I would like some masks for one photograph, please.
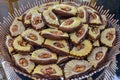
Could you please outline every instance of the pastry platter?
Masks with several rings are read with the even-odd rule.
[[[119,30],[120,26],[117,24],[118,20],[114,19],[114,15],[109,14],[109,10],[103,10],[103,6],[96,6],[96,3],[93,5],[90,4],[90,2],[81,2],[77,0],[66,0],[62,2],[61,1],[51,0],[50,2],[47,0],[42,0],[38,1],[34,1],[36,2],[33,4],[27,3],[29,4],[25,6],[21,6],[21,8],[20,9],[15,11],[13,15],[9,14],[8,17],[4,18],[4,21],[0,26],[1,33],[0,34],[1,40],[0,44],[3,62],[6,61],[12,68],[16,72],[21,74],[34,80],[39,80],[43,79],[52,80],[79,80],[91,77],[98,72],[102,70],[103,70],[103,72],[101,76],[96,79],[101,79],[104,74],[105,76],[105,72],[109,72],[110,68],[112,73],[107,75],[113,76],[114,73],[115,75],[115,69],[117,68],[115,63],[116,55],[119,54],[120,42],[120,32]]]

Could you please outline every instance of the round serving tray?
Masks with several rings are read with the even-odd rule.
[[[97,6],[95,2],[92,6],[90,3],[91,2],[82,2],[79,0],[64,0],[64,2],[70,2],[74,3],[78,6],[81,5],[85,5],[90,6],[97,10],[100,14],[106,15],[108,22],[108,26],[110,27],[114,27],[116,30],[117,37],[116,38],[115,44],[109,52],[109,54],[107,54],[107,58],[105,60],[100,66],[100,67],[96,69],[92,72],[83,76],[78,76],[77,78],[73,78],[73,80],[79,80],[87,78],[90,79],[90,77],[91,77],[96,73],[101,71],[102,69],[103,71],[103,73],[97,78],[96,78],[97,80],[105,78],[105,80],[113,80],[111,79],[113,78],[108,76],[113,76],[115,73],[116,68],[117,70],[116,63],[116,55],[119,54],[120,50],[119,52],[120,44],[120,26],[118,25],[117,24],[118,20],[114,19],[114,13],[113,15],[109,14],[109,10],[103,10],[103,6]],[[4,68],[6,72],[7,69],[7,72],[6,73],[9,79],[7,80],[17,80],[21,79],[15,74],[17,73],[15,73],[16,71],[17,72],[32,79],[36,79],[27,74],[23,72],[22,72],[14,66],[11,64],[13,64],[9,55],[5,46],[5,37],[8,33],[9,35],[9,28],[12,23],[12,22],[16,16],[19,16],[23,14],[26,10],[42,4],[50,1],[51,2],[58,1],[56,0],[37,0],[32,4],[31,5],[28,1],[28,4],[25,6],[21,5],[20,9],[19,10],[15,9],[15,11],[13,15],[12,15],[9,13],[8,17],[4,17],[3,23],[0,24],[0,47],[2,55],[2,57],[3,61],[2,59],[3,68]],[[62,78],[61,78],[62,80],[64,79]],[[15,69],[15,72],[14,73],[14,71]],[[11,77],[8,76],[13,76]],[[60,1],[62,0],[58,0]],[[9,71],[11,72],[8,72]]]

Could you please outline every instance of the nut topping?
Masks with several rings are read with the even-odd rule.
[[[24,67],[28,66],[28,62],[25,58],[21,58],[19,61],[20,64]]]
[[[42,53],[42,54],[38,56],[41,58],[50,58],[52,56],[48,53]]]
[[[14,40],[10,39],[8,41],[8,46],[11,46],[9,47],[13,46],[13,41]]]
[[[76,46],[76,50],[78,51],[84,48],[84,44],[80,44]]]
[[[61,48],[65,47],[62,43],[56,42],[55,41],[54,45],[60,48]]]
[[[51,33],[58,36],[63,35],[63,32],[59,31],[50,31],[50,33]]]
[[[32,16],[32,14],[28,14],[26,17],[27,20],[30,20]]]
[[[72,70],[75,72],[80,72],[84,71],[86,67],[83,65],[76,65],[74,69]]]
[[[98,32],[98,28],[96,27],[91,29],[93,33],[94,32],[96,35]]]
[[[72,9],[70,8],[65,6],[61,6],[61,9],[65,11],[70,11]]]
[[[18,44],[21,46],[25,47],[27,44],[25,41],[18,41]]]
[[[42,23],[42,19],[41,21],[40,17],[35,17],[34,16],[33,21],[34,19],[33,24],[36,25],[39,23]]]
[[[115,34],[114,35],[114,31],[111,31],[107,33],[106,38],[111,41],[113,38]]]
[[[53,67],[49,67],[47,68],[41,69],[41,72],[44,74],[51,75],[56,73],[55,69],[51,68]]]
[[[51,17],[54,21],[56,19],[54,15],[51,13],[49,13],[50,19]]]
[[[103,52],[99,52],[97,53],[96,54],[96,58],[95,56],[96,60],[100,60],[103,56]]]
[[[81,9],[78,14],[80,18],[84,18],[84,13]]]
[[[31,33],[28,35],[28,39],[29,37],[30,39],[35,41],[38,40],[37,36]]]
[[[81,28],[81,30],[79,30],[76,34],[77,37],[80,37],[84,34],[85,30],[84,28]]]
[[[71,24],[75,21],[72,19],[68,19],[67,21],[66,19],[64,25],[66,26]]]
[[[12,32],[14,32],[18,31],[18,26],[17,25],[13,25],[12,30]]]

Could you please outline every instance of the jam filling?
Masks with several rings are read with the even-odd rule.
[[[77,37],[80,37],[85,33],[85,29],[83,28],[81,28],[76,34]]]
[[[76,65],[73,70],[75,72],[81,72],[85,70],[86,68],[86,66],[84,65]]]
[[[12,32],[14,32],[18,31],[18,26],[17,25],[13,25],[12,30]]]
[[[42,21],[40,17],[34,17],[33,20],[33,24],[36,25],[39,23],[42,23]]]
[[[19,61],[19,65],[20,64],[24,67],[28,66],[28,62],[25,58],[21,58]]]
[[[111,31],[107,33],[106,37],[109,41],[113,40],[115,33],[114,35],[114,31]]]
[[[78,14],[78,15],[80,18],[84,18],[84,16],[85,16],[83,11],[81,9]]]
[[[35,35],[31,33],[28,35],[28,39],[29,37],[30,39],[35,41],[38,40],[38,37]]]
[[[84,48],[85,47],[84,44],[80,44],[76,46],[76,50],[78,51]]]
[[[71,11],[71,8],[66,6],[61,6],[61,9],[65,11]]]
[[[65,20],[64,25],[66,26],[70,25],[75,21],[72,19],[67,19],[69,20]]]
[[[56,19],[54,15],[51,13],[49,13],[50,19],[51,17],[54,21]]]
[[[51,75],[56,73],[55,69],[51,68],[53,67],[49,67],[47,68],[41,69],[41,72],[44,74]]]
[[[50,31],[50,33],[51,33],[58,36],[63,35],[63,32],[59,31]]]
[[[48,58],[53,57],[48,53],[43,53],[38,56],[41,58]]]
[[[100,60],[103,56],[103,52],[100,52],[96,53],[96,57],[95,55],[96,60]]]
[[[63,44],[59,42],[55,42],[54,45],[60,48],[66,47],[63,45],[65,44]]]

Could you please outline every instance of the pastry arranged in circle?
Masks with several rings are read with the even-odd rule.
[[[46,25],[47,23],[49,27],[53,28],[58,28],[59,26],[59,22],[57,16],[50,10],[46,10],[43,12],[43,16],[45,23],[46,21]],[[49,25],[50,25],[51,26],[49,26]]]
[[[92,49],[92,43],[88,40],[84,40],[84,41],[73,47],[74,48],[70,51],[70,55],[72,55],[78,57],[84,57],[88,55]]]
[[[22,68],[20,69],[24,72],[27,72],[29,75],[31,73],[35,66],[35,64],[34,63],[30,61],[30,55],[23,55],[19,54],[15,54],[13,55],[16,66],[18,66],[20,68]]]
[[[69,46],[67,42],[68,41],[63,40],[57,41],[59,40],[54,40],[46,39],[44,43],[44,46],[55,52],[59,55],[68,55],[69,53]]]
[[[57,62],[57,55],[54,53],[45,48],[40,49],[36,50],[35,51],[30,54],[32,54],[30,59],[31,61],[37,63],[42,64],[46,65],[44,64],[52,64]]]
[[[68,39],[69,37],[68,33],[63,32],[57,29],[53,29],[50,28],[46,29],[45,29],[41,31],[41,35],[45,38],[51,39],[54,40],[59,40]]]
[[[77,8],[78,12],[77,13],[78,17],[80,18],[82,23],[87,23],[88,21],[89,16],[88,18],[88,13],[86,9],[86,8],[80,6],[80,7]]]
[[[105,56],[107,53],[108,48],[106,47],[96,47],[96,49],[95,47],[91,53],[87,58],[91,65],[93,65],[95,68],[100,65],[97,65],[102,62],[100,61],[104,61],[102,60],[106,57]]]
[[[45,25],[45,24],[42,18],[42,14],[37,12],[33,14],[32,13],[31,21],[32,27],[37,30],[38,30],[44,27]]]
[[[43,41],[44,43],[44,38],[38,34],[40,33],[32,29],[28,29],[21,34],[23,38],[29,42],[30,43],[34,45],[38,45],[38,46],[42,45]]]
[[[43,77],[48,79],[49,78],[55,79],[59,78],[63,76],[62,70],[58,65],[54,64],[49,64],[51,65],[37,65],[34,70],[32,74],[34,75],[32,76],[37,76],[35,77],[39,78]]]
[[[112,47],[116,37],[116,33],[115,28],[109,28],[105,29],[104,31],[102,31],[101,35],[101,39],[100,39],[102,43],[109,47]]]
[[[19,36],[15,38],[13,42],[13,46],[16,51],[25,52],[24,54],[27,54],[27,52],[31,52],[32,50],[32,46],[25,41],[23,40],[21,36]]]
[[[90,27],[89,28],[88,34],[90,38],[92,41],[97,40],[100,36],[100,29],[97,27],[92,26]]]
[[[86,34],[88,31],[88,24],[83,24],[83,25],[79,30],[75,32],[70,34],[70,38],[71,40],[74,44],[78,44],[86,35]]]
[[[72,17],[66,20],[60,25],[59,29],[65,32],[67,32],[71,33],[81,28],[82,26],[81,21],[79,17]]]
[[[64,72],[66,80],[67,79],[69,79],[74,76],[83,74],[84,73],[89,71],[92,67],[89,63],[88,61],[84,60],[73,60],[75,59],[72,60],[67,63],[66,64],[64,68]]]
[[[77,11],[76,7],[66,4],[56,4],[58,5],[54,5],[52,8],[52,11],[57,15],[61,17],[71,17],[76,15]]]
[[[6,36],[6,40],[5,44],[7,48],[9,53],[12,53],[14,49],[13,47],[13,43],[14,39],[9,35]]]
[[[18,17],[16,17],[13,22],[11,26],[10,27],[10,32],[11,36],[15,37],[16,36],[17,36],[22,33],[25,29],[25,28],[21,21],[18,20]]]

